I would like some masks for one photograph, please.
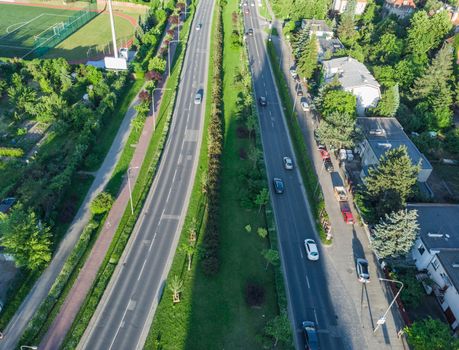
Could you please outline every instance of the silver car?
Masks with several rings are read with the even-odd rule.
[[[199,105],[202,103],[202,93],[199,89],[196,93],[194,100],[194,104]]]

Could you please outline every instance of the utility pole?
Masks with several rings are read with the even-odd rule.
[[[111,0],[108,0],[108,4],[110,21],[112,36],[113,45],[114,55],[115,58],[118,58],[118,53],[116,41],[116,35],[115,30],[113,13],[112,9],[112,5]]]

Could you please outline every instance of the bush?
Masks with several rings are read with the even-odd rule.
[[[250,307],[255,306],[259,306],[263,304],[265,297],[265,293],[264,288],[263,286],[256,283],[250,282],[248,282],[246,286],[246,291],[245,296],[246,298],[246,302]]]
[[[459,155],[459,128],[456,128],[446,133],[445,138],[445,149],[449,152],[455,155]]]
[[[102,214],[110,210],[111,207],[114,201],[112,195],[106,192],[100,192],[92,202],[90,206],[90,209],[93,215]]]
[[[0,156],[11,157],[16,157],[18,158],[23,156],[24,155],[24,151],[20,148],[14,148],[4,147],[0,147]]]

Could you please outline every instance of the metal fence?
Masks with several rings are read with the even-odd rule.
[[[89,2],[87,6],[75,13],[64,21],[55,24],[44,31],[35,37],[33,50],[29,53],[36,57],[40,57],[51,49],[57,46],[61,42],[78,30],[99,14],[96,2]]]

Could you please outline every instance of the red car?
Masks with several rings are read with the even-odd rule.
[[[330,157],[329,152],[324,148],[319,148],[319,151],[323,160],[331,158]]]
[[[340,209],[344,220],[346,224],[354,224],[354,220],[353,215],[349,207],[348,202],[344,201],[342,202],[340,202]]]

